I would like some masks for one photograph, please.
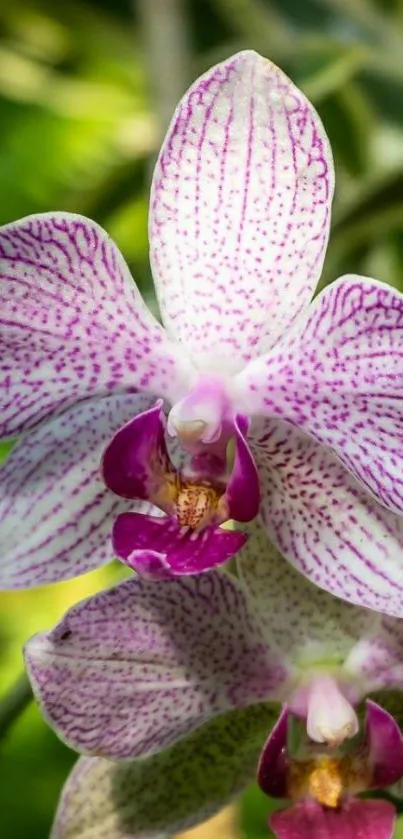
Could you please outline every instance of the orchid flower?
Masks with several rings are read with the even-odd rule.
[[[275,798],[290,798],[295,802],[292,807],[275,812],[268,821],[277,839],[332,839],[354,839],[361,836],[371,839],[392,839],[396,816],[395,806],[387,800],[358,799],[357,793],[390,787],[403,774],[403,741],[401,733],[393,717],[374,702],[368,701],[364,741],[349,753],[333,756],[328,753],[308,755],[298,759],[291,757],[288,750],[288,733],[289,711],[284,710],[265,745],[260,758],[258,770],[258,781],[263,791]]]
[[[249,522],[260,509],[270,538],[287,559],[317,585],[349,601],[398,616],[403,613],[403,556],[401,424],[403,295],[376,280],[355,276],[342,277],[310,303],[322,266],[328,237],[333,180],[331,153],[325,131],[312,105],[281,71],[255,53],[246,50],[213,67],[192,86],[178,105],[156,164],[150,200],[150,259],[164,328],[149,313],[116,246],[94,222],[62,212],[33,216],[0,229],[0,324],[2,405],[0,435],[24,435],[0,473],[0,584],[5,588],[26,587],[69,577],[106,562],[112,554],[109,539],[113,526],[113,548],[120,558],[145,576],[161,577],[205,571],[233,557],[245,541],[245,533],[224,528],[226,520]]]
[[[367,733],[363,749],[365,760],[359,789],[369,789],[384,777],[388,786],[403,778],[403,745],[396,725],[388,712],[392,697],[399,711],[403,704],[403,623],[399,620],[346,603],[318,589],[292,568],[270,546],[263,528],[254,522],[251,537],[237,557],[238,577],[219,569],[203,574],[155,583],[136,576],[74,607],[52,631],[37,635],[27,643],[25,656],[32,687],[46,719],[67,744],[86,756],[74,772],[61,805],[54,836],[61,839],[102,836],[103,824],[109,827],[108,839],[167,834],[200,820],[202,804],[212,813],[252,779],[274,717],[283,704],[301,727],[310,746],[310,760],[322,760],[324,753],[336,757],[361,737],[362,700],[369,697]],[[372,772],[375,745],[383,738],[386,719],[398,751],[377,753],[377,773]],[[216,753],[219,777],[199,783],[209,758],[213,767]],[[351,793],[343,775],[340,801]],[[386,707],[375,710],[370,697]],[[167,773],[175,779],[167,788]],[[303,768],[307,784],[311,775]]]

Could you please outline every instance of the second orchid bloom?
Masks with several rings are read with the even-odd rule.
[[[257,775],[261,787],[270,797],[282,799],[281,809],[272,816],[271,825],[278,839],[353,839],[359,824],[367,839],[392,839],[396,808],[386,800],[360,799],[358,794],[378,788],[388,788],[403,778],[403,740],[394,713],[402,707],[403,663],[403,622],[342,602],[310,584],[270,548],[264,531],[255,524],[250,538],[237,559],[237,579],[221,569],[193,577],[156,583],[135,577],[73,608],[51,632],[34,637],[26,647],[26,660],[33,688],[46,719],[68,744],[83,754],[66,786],[51,839],[117,839],[170,836],[205,819],[241,791]]]

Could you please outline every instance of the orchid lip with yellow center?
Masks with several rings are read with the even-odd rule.
[[[340,806],[343,797],[365,791],[369,787],[371,780],[371,772],[364,754],[358,754],[335,756],[319,754],[310,760],[300,761],[292,759],[290,763],[287,782],[287,797],[294,801],[307,797],[311,797],[320,804],[327,807],[336,808]]]
[[[235,442],[235,453],[231,452],[232,468],[228,478],[223,467],[210,477],[211,463],[220,462],[215,443],[210,451],[207,445],[200,448],[187,469],[176,469],[169,456],[166,444],[166,423],[160,400],[153,408],[136,417],[118,432],[104,453],[103,464],[103,477],[108,487],[118,495],[127,498],[146,500],[159,508],[166,516],[125,513],[118,517],[113,528],[113,546],[118,557],[143,576],[163,578],[178,574],[200,573],[226,561],[236,554],[247,538],[246,534],[235,530],[224,530],[219,526],[230,519],[238,521],[249,521],[257,515],[260,501],[259,481],[257,471],[244,436],[248,423],[243,417],[235,418],[231,431]],[[223,450],[232,449],[227,438]]]
[[[310,835],[331,835],[336,830],[336,835],[353,835],[351,828],[344,834],[343,828],[357,811],[362,812],[364,822],[374,802],[356,800],[357,794],[376,788],[388,787],[403,776],[403,737],[393,717],[372,701],[367,701],[367,709],[365,727],[361,741],[348,752],[330,753],[327,749],[310,743],[311,755],[306,759],[291,756],[289,749],[289,723],[292,717],[288,709],[284,709],[265,745],[259,762],[258,781],[262,790],[272,797],[289,799],[292,807],[277,812],[270,818],[270,824],[276,836],[280,839],[290,836],[305,839]],[[391,813],[387,806],[382,814],[385,818],[382,837],[391,836],[387,828],[390,822]]]

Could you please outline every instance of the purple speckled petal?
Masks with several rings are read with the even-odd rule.
[[[35,636],[26,647],[26,661],[34,692],[48,721],[68,744],[82,753],[118,759],[144,756],[161,751],[196,729],[206,721],[230,709],[244,707],[274,697],[287,676],[286,669],[264,641],[253,615],[249,613],[242,590],[234,579],[218,571],[196,577],[165,581],[159,584],[135,577],[72,608],[52,632]]]
[[[169,457],[165,440],[165,430],[166,424],[161,401],[129,421],[124,427],[120,428],[104,452],[102,464],[103,479],[111,491],[124,498],[154,499],[158,506],[166,512],[172,512],[174,508],[161,491],[166,483],[167,475],[175,472]]]
[[[237,558],[237,574],[247,594],[254,615],[259,622],[270,646],[275,645],[281,652],[284,659],[306,669],[312,661],[326,661],[339,667],[341,662],[350,660],[345,673],[346,680],[357,682],[358,698],[370,687],[374,689],[390,685],[383,669],[391,668],[403,657],[403,622],[392,618],[385,619],[390,625],[387,630],[380,629],[382,618],[379,614],[353,605],[330,595],[311,583],[282,558],[281,554],[270,544],[265,528],[257,521],[246,528],[251,536]],[[382,662],[381,655],[375,656],[376,642],[381,643],[384,634],[386,639],[389,635],[390,656]],[[353,660],[353,652],[363,641],[368,647]],[[393,630],[399,635],[396,639],[391,635]],[[398,672],[393,685],[398,685]],[[380,653],[385,651],[385,647],[380,646]]]
[[[259,512],[260,500],[259,474],[252,454],[245,437],[248,425],[244,417],[237,417],[235,421],[235,458],[230,478],[228,482],[225,494],[229,512],[229,518],[241,522],[248,522],[255,518]]]
[[[262,514],[270,538],[285,557],[316,585],[350,602],[398,617],[403,617],[403,518],[388,511],[369,495],[330,451],[303,433],[279,420],[267,423],[250,444],[261,476]]]
[[[181,528],[176,519],[164,516],[160,518],[128,512],[118,516],[113,528],[113,547],[116,554],[123,562],[146,579],[168,579],[176,576],[196,574],[207,571],[231,559],[245,543],[247,538],[246,534],[233,530],[226,530],[216,526],[210,526],[200,532],[193,531],[188,528]]]
[[[262,791],[272,798],[287,798],[287,779],[289,768],[289,759],[287,751],[288,720],[289,714],[286,706],[282,711],[261,752],[259,760],[257,775],[257,781]]]
[[[350,472],[386,507],[401,514],[403,510],[403,464],[402,449],[403,421],[402,404],[403,382],[403,295],[386,284],[358,276],[345,276],[321,293],[289,334],[285,336],[272,353],[250,365],[238,378],[234,386],[244,391],[244,402],[240,401],[240,410],[248,405],[249,412],[280,417],[305,431],[320,442],[334,450]]]
[[[260,747],[272,722],[271,713],[266,706],[259,705],[244,710],[231,712],[209,722],[182,741],[157,755],[137,761],[117,764],[101,758],[81,758],[74,768],[64,787],[50,839],[159,839],[176,834],[206,820],[242,791],[254,776]]]
[[[0,437],[16,434],[39,423],[84,397],[107,394],[113,391],[137,388],[163,396],[174,402],[183,396],[192,380],[192,372],[184,350],[171,341],[145,305],[116,246],[96,223],[81,216],[64,213],[50,213],[26,218],[0,228],[0,387],[2,394]]]
[[[282,71],[253,51],[243,51],[212,68],[191,87],[178,106],[157,162],[151,196],[150,227],[151,262],[164,322],[170,332],[188,347],[199,369],[216,369],[239,370],[250,359],[268,350],[308,302],[320,275],[329,227],[333,180],[331,153],[325,132],[315,109]]]
[[[352,673],[362,686],[367,685],[366,693],[377,692],[381,690],[391,690],[396,689],[400,691],[403,684],[403,620],[385,615],[379,615],[379,621],[377,629],[372,635],[363,633],[359,641],[352,649],[346,660],[346,668]]]
[[[366,743],[368,750],[368,757],[373,773],[371,787],[376,788],[388,787],[399,781],[403,776],[403,739],[398,725],[393,717],[381,707],[369,699],[366,704]]]
[[[90,570],[111,560],[113,556],[110,538],[114,518],[120,513],[133,508],[133,503],[118,499],[106,490],[101,478],[99,466],[103,447],[119,426],[135,413],[144,409],[151,400],[143,395],[116,395],[94,401],[83,402],[24,437],[0,468],[0,588],[26,588],[72,577]],[[159,514],[150,504],[137,503],[137,509]]]
[[[382,800],[362,800],[350,798],[338,809],[325,808],[311,800],[300,802],[290,808],[276,812],[269,818],[269,824],[277,839],[392,839],[396,818],[396,812],[394,806],[389,802]]]
[[[256,521],[245,529],[251,536],[237,557],[237,574],[247,594],[253,612],[270,646],[275,646],[290,665],[307,668],[312,661],[326,661],[338,667],[340,684],[347,686],[350,701],[354,704],[370,693],[382,690],[400,690],[403,683],[403,621],[359,607],[332,596],[311,583],[290,565],[271,544],[261,523]]]

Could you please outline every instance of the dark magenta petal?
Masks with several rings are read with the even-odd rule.
[[[258,471],[252,454],[245,438],[249,423],[246,417],[238,416],[235,421],[234,431],[235,443],[235,456],[233,469],[227,486],[225,495],[228,502],[229,518],[242,522],[247,522],[253,520],[259,512],[260,502],[260,488]]]
[[[208,571],[232,558],[246,542],[247,535],[237,531],[223,529],[219,527],[209,527],[199,533],[179,526],[175,519],[167,516],[155,517],[133,513],[125,513],[116,518],[112,536],[114,552],[127,565],[145,578],[169,578],[180,575],[190,575]]]
[[[162,408],[162,400],[159,400],[154,407],[136,416],[120,429],[115,435],[103,454],[102,468],[103,478],[107,487],[116,494],[125,498],[152,500],[160,485],[165,473],[172,468],[165,442],[165,420]]]
[[[269,824],[277,839],[392,839],[396,815],[394,806],[389,802],[382,800],[364,800],[349,798],[340,809],[332,809],[323,807],[314,801],[310,800],[303,801],[288,809],[275,812],[269,820]]]
[[[262,790],[269,796],[275,798],[283,798],[287,797],[287,776],[289,765],[289,760],[287,752],[287,744],[288,722],[289,713],[287,707],[285,707],[265,744],[261,754],[258,767],[257,780]]]
[[[398,725],[393,717],[381,707],[371,700],[367,700],[366,707],[366,745],[368,749],[368,759],[373,772],[371,787],[387,787],[399,781],[403,776],[403,739]]]

